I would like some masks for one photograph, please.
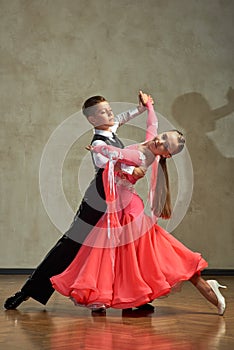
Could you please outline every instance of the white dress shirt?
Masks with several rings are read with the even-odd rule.
[[[110,131],[95,129],[94,130],[94,134],[101,135],[106,137],[110,139],[114,142],[113,133],[116,134],[118,127],[124,124],[137,116],[142,113],[137,109],[139,108],[134,108],[134,109],[124,112],[115,116],[115,122]],[[100,168],[104,168],[106,164],[109,159],[99,153],[93,153],[93,158],[96,166]],[[121,168],[123,172],[130,174],[132,174],[135,167],[133,166],[129,166],[125,164],[121,164]],[[94,146],[105,144],[106,144],[104,141],[100,140],[96,140],[91,144]]]

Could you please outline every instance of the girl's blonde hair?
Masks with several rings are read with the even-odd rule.
[[[157,178],[156,190],[155,190],[153,202],[153,207],[154,215],[158,217],[160,217],[164,219],[169,219],[171,216],[172,211],[171,202],[170,190],[168,173],[167,168],[166,158],[161,157],[159,162]]]
[[[169,219],[172,214],[172,210],[169,179],[166,158],[161,157],[159,163],[157,178],[157,182],[153,202],[153,207],[154,215],[161,218],[165,219]],[[177,153],[181,152],[184,147],[185,143],[185,139],[183,135],[180,131],[176,130],[170,130],[177,132],[178,136],[178,148],[171,155],[177,154]]]

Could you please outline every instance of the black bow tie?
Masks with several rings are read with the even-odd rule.
[[[122,142],[118,137],[116,134],[112,133],[112,137],[115,143],[116,143],[115,146],[120,148],[124,148],[124,144]]]

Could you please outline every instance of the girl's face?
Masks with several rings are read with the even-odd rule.
[[[165,132],[158,135],[150,142],[149,147],[152,152],[156,155],[159,155],[166,158],[170,158],[173,154],[177,153],[178,148],[179,144],[178,133],[175,131],[167,131],[169,132]]]
[[[106,101],[104,102],[98,103],[95,107],[94,112],[92,116],[88,117],[93,126],[98,129],[107,130],[112,126],[114,125],[114,115],[112,110],[108,102]]]

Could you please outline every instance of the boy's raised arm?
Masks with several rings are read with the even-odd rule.
[[[141,100],[139,97],[139,102],[138,106],[134,108],[127,111],[121,113],[115,116],[115,119],[117,126],[118,127],[126,123],[130,120],[138,116],[144,112],[146,111],[146,107],[142,104]]]

